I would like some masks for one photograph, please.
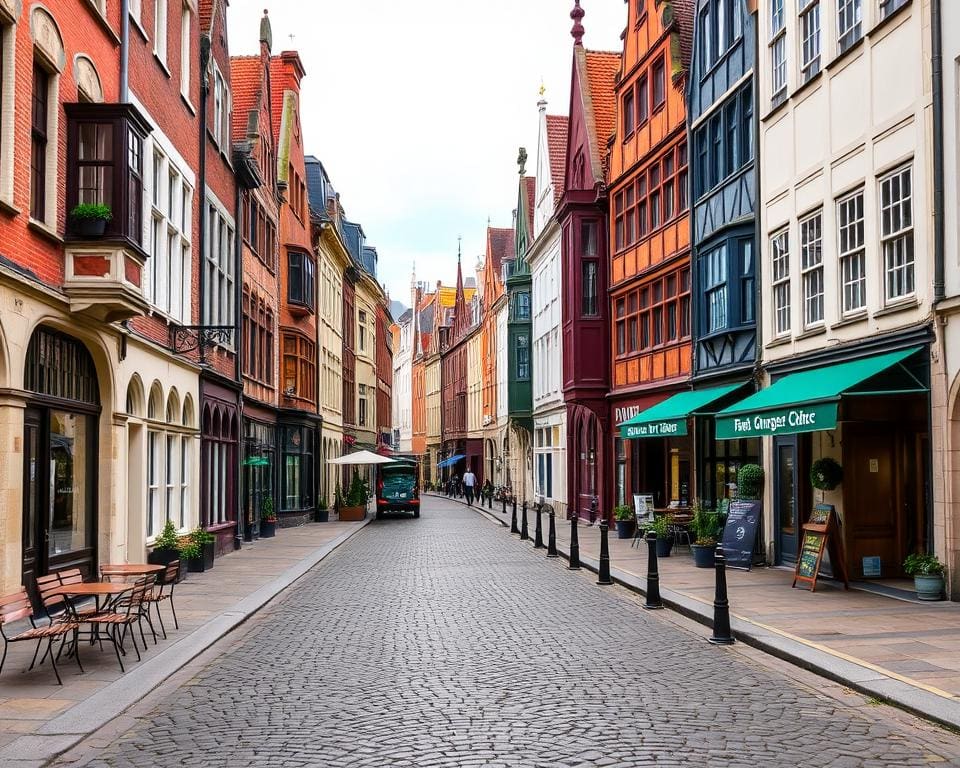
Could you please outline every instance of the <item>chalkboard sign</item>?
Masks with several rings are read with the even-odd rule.
[[[815,591],[825,549],[829,552],[831,564],[839,578],[843,580],[845,587],[849,588],[842,546],[842,539],[834,507],[826,504],[819,504],[814,507],[807,523],[802,525],[803,536],[801,542],[801,550],[797,561],[793,586],[806,583],[810,585],[810,590]]]
[[[760,517],[762,513],[762,506],[760,501],[735,500],[729,503],[722,539],[722,545],[728,567],[751,569],[753,562],[753,553]]]
[[[819,568],[826,539],[825,533],[808,531],[804,533],[801,551],[797,566],[797,574],[801,579],[815,581]]]

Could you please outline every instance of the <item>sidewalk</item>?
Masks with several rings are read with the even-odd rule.
[[[168,604],[161,607],[169,638],[164,641],[157,620],[158,644],[147,634],[148,649],[140,663],[128,641],[122,675],[111,644],[104,644],[103,650],[81,643],[81,662],[86,673],[80,674],[74,660],[61,657],[59,667],[64,686],[58,686],[49,661],[25,674],[36,644],[23,642],[11,646],[0,679],[0,765],[19,768],[38,767],[106,724],[251,616],[369,522],[372,516],[361,522],[333,522],[279,530],[275,538],[244,544],[242,550],[217,559],[211,572],[190,574],[176,587],[175,598],[180,630],[174,629]]]
[[[855,589],[846,590],[827,579],[819,580],[815,594],[803,589],[791,589],[793,570],[762,567],[748,571],[727,569],[728,594],[733,632],[741,640],[876,698],[883,699],[928,718],[955,727],[960,727],[960,604],[949,602],[924,603],[907,601]],[[684,546],[659,561],[660,590],[664,604],[704,623],[712,622],[714,591],[714,569],[697,569]],[[616,528],[611,528],[609,539],[612,578],[622,584],[645,595],[647,565],[646,544],[616,539]],[[579,523],[578,532],[582,566],[595,570],[599,564],[599,527]],[[569,552],[570,522],[557,518],[557,548],[565,558]],[[509,527],[510,507],[505,516],[496,502],[493,509],[477,510]],[[535,530],[536,514],[528,512],[528,524],[531,546]],[[547,543],[549,518],[543,516],[543,541]]]

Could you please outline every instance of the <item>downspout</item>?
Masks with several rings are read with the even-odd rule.
[[[121,0],[121,30],[120,53],[119,94],[119,101],[126,104],[129,100],[129,36],[130,32],[129,11],[129,0]]]
[[[944,193],[943,73],[942,52],[942,0],[931,0],[931,55],[933,135],[934,259],[934,306],[945,298]]]
[[[235,515],[236,525],[234,539],[234,551],[241,549],[243,537],[242,528],[244,524],[241,487],[243,472],[243,439],[242,418],[244,402],[242,380],[241,363],[245,340],[242,334],[241,314],[242,310],[242,237],[241,233],[243,217],[242,198],[240,185],[235,183],[235,282],[235,313],[234,328],[235,372],[234,379],[238,387],[237,397],[240,420],[238,425],[237,446],[235,461],[236,483]]]

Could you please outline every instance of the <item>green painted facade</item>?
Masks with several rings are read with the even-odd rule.
[[[518,162],[520,169],[519,188],[515,234],[515,259],[504,266],[506,291],[509,299],[508,318],[508,416],[526,430],[532,430],[533,420],[532,387],[532,315],[531,298],[532,278],[526,253],[533,240],[530,222],[531,213],[526,192],[528,180],[524,175],[526,152],[522,148]]]

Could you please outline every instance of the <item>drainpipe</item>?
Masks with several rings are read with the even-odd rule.
[[[200,193],[199,228],[198,247],[196,253],[200,266],[198,288],[200,303],[200,326],[204,325],[203,313],[205,289],[205,285],[203,264],[205,256],[206,224],[206,204],[205,200],[206,178],[206,146],[208,82],[208,69],[211,53],[211,42],[209,36],[202,34],[200,38],[200,62],[199,139],[198,181],[197,188]],[[198,345],[201,366],[205,361],[205,353],[203,343]]]
[[[129,11],[129,0],[121,0],[121,32],[120,55],[119,96],[119,102],[126,103],[129,99],[129,36],[130,32]]]
[[[944,146],[943,123],[943,74],[942,51],[942,0],[931,0],[931,54],[933,135],[934,213],[934,305],[943,300],[945,296],[944,209]]]
[[[234,344],[235,356],[235,372],[234,379],[238,387],[237,399],[239,416],[235,464],[236,480],[234,484],[237,491],[235,503],[236,526],[234,540],[234,551],[238,550],[242,547],[244,521],[241,499],[241,487],[243,475],[243,429],[242,425],[243,397],[241,363],[245,340],[242,335],[241,313],[242,309],[242,225],[243,217],[242,198],[239,184],[235,184],[235,296]]]

